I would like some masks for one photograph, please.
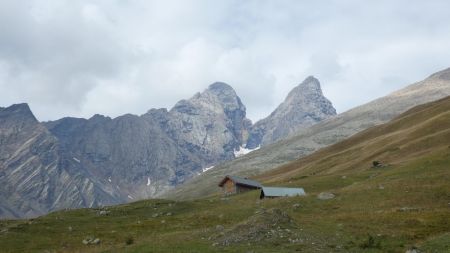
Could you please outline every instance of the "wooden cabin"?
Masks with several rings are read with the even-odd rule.
[[[236,194],[242,193],[247,191],[261,189],[262,185],[258,182],[247,178],[237,177],[239,176],[232,176],[228,175],[219,183],[219,187],[222,187],[222,190],[225,195]]]
[[[261,190],[260,199],[266,198],[287,197],[298,196],[302,196],[306,195],[306,194],[303,188],[296,188],[276,187],[261,187]]]

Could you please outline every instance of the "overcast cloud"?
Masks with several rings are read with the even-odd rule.
[[[126,113],[142,114],[151,108],[172,107],[178,100],[189,97],[216,81],[224,81],[233,86],[247,108],[248,117],[254,120],[267,116],[284,98],[291,89],[310,75],[316,76],[321,82],[325,94],[341,112],[422,79],[430,74],[450,66],[450,1],[355,1],[246,0],[206,1],[182,0],[177,1],[117,0],[0,0],[0,107],[27,101],[39,120],[50,120],[65,116],[88,117],[98,113],[114,117]]]

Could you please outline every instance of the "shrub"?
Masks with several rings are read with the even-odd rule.
[[[380,240],[378,240],[371,235],[369,233],[368,236],[366,240],[362,242],[359,246],[364,249],[373,248],[381,248],[381,244]]]
[[[130,245],[134,243],[134,238],[131,236],[129,237],[125,240],[125,244],[128,245]]]

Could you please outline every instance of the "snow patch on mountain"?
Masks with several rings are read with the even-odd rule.
[[[235,158],[245,155],[251,152],[259,149],[261,147],[259,146],[253,149],[248,149],[241,146],[240,146],[239,150],[235,150],[234,153]]]
[[[211,167],[203,168],[202,171],[203,173],[215,167],[213,166],[209,166]]]

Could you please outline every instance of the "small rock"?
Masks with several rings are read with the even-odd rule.
[[[421,210],[419,208],[409,207],[403,207],[398,209],[397,210],[397,211],[404,212],[416,212]]]
[[[101,210],[99,213],[99,215],[108,215],[110,212],[111,211]]]
[[[81,242],[85,245],[99,244],[101,242],[99,238],[88,237],[86,238]]]
[[[335,195],[333,193],[327,192],[324,192],[320,193],[317,197],[318,199],[323,200],[327,200],[335,198]]]
[[[378,188],[378,189],[383,190],[384,188],[384,186],[383,185],[379,185]]]
[[[222,225],[217,225],[216,228],[217,231],[223,231],[224,230],[224,226]]]
[[[151,216],[154,218],[155,218],[159,216],[159,215],[160,214],[156,213]]]
[[[420,252],[416,247],[412,247],[412,248],[406,251],[405,253],[420,253]]]
[[[172,214],[173,213],[169,212],[165,215],[168,216],[172,216]]]
[[[386,167],[386,165],[379,161],[373,161],[372,164],[372,168],[379,168]]]
[[[69,232],[72,232],[73,230],[73,229],[70,225],[68,228]]]
[[[345,175],[340,178],[345,179],[347,178],[347,177]]]
[[[295,208],[299,208],[302,206],[298,203],[295,204],[291,207]]]
[[[163,224],[167,221],[164,220],[162,220],[161,223]]]

